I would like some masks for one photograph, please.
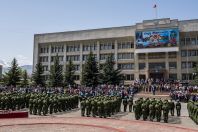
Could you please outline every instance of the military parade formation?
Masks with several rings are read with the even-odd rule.
[[[97,116],[101,118],[111,117],[111,115],[113,115],[119,112],[120,112],[122,100],[121,97],[115,96],[97,96],[93,97],[85,98],[82,99],[80,105],[81,103],[81,116],[85,116],[90,117],[90,116],[95,117]]]
[[[197,102],[190,100],[187,105],[188,113],[189,113],[189,117],[197,124],[198,124],[198,102]]]
[[[29,112],[30,114],[39,115],[44,115],[51,114],[59,112],[67,111],[73,109],[78,108],[78,96],[76,95],[58,94],[37,93],[1,93],[0,96],[0,109],[3,110],[11,110],[13,111],[22,109],[27,108],[29,108]]]

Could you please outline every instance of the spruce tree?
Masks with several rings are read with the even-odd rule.
[[[193,83],[194,85],[198,85],[198,62],[195,68],[194,66],[194,76],[193,74],[194,78]]]
[[[118,69],[114,69],[115,62],[114,61],[113,54],[110,54],[107,58],[105,63],[102,68],[100,75],[100,82],[103,84],[110,84],[114,85],[119,84],[122,80],[123,78],[121,74],[119,73],[122,72]]]
[[[69,60],[69,62],[66,66],[66,68],[64,78],[64,85],[69,86],[69,85],[72,86],[75,84],[74,79],[75,68],[73,64],[72,60]]]
[[[28,75],[26,70],[25,69],[22,73],[22,77],[21,86],[24,87],[25,87],[29,84],[28,79]]]
[[[45,80],[44,82],[43,71],[44,73],[42,66],[43,65],[39,62],[40,63],[37,63],[35,67],[35,71],[32,75],[32,79],[35,85],[45,86]]]
[[[17,86],[20,82],[21,76],[21,70],[17,63],[17,60],[14,58],[11,64],[11,66],[8,71],[9,72],[5,73],[4,78],[5,84],[8,86],[12,86],[16,87],[16,84]]]
[[[59,87],[63,86],[63,80],[62,67],[59,62],[59,58],[58,53],[55,57],[54,64],[55,65],[51,66],[50,75],[50,83],[52,87]]]
[[[94,56],[92,52],[90,52],[86,61],[83,67],[82,76],[82,80],[81,80],[83,85],[90,87],[94,87],[93,88],[98,85],[98,74],[99,76],[98,66]]]

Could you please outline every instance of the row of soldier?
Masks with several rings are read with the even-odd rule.
[[[78,96],[76,95],[72,96],[71,94],[70,96],[66,94],[55,94],[37,93],[16,93],[12,92],[14,93],[0,93],[0,109],[3,110],[11,110],[13,111],[22,109],[26,108],[30,108],[29,109],[30,114],[39,115],[45,115],[49,113],[50,114],[65,111],[73,109],[78,107]]]
[[[163,118],[165,123],[169,122],[168,121],[168,118],[169,112],[170,110],[171,116],[174,116],[174,111],[176,107],[177,115],[178,116],[180,116],[181,107],[181,103],[177,101],[176,105],[172,100],[170,102],[167,100],[162,101],[161,99],[157,100],[155,98],[151,99],[147,98],[148,99],[138,98],[140,99],[136,100],[134,106],[133,103],[133,99],[129,98],[129,100],[126,99],[128,98],[124,98],[123,101],[124,108],[124,112],[126,112],[127,106],[128,104],[129,106],[129,112],[131,112],[133,106],[134,113],[135,115],[135,119],[138,120],[139,120],[142,116],[143,120],[147,120],[149,118],[150,121],[153,121],[156,117],[156,119],[159,123],[161,120],[162,114],[163,112]]]
[[[189,117],[197,124],[198,124],[198,102],[197,102],[190,100],[187,105],[188,113],[189,113]]]
[[[89,117],[90,116],[94,117],[99,116],[100,118],[105,117],[103,118],[109,117],[114,114],[120,112],[121,104],[122,100],[121,97],[115,96],[96,96],[94,97],[84,98],[82,99],[80,105],[81,103],[81,116],[85,116]]]
[[[78,108],[78,96],[74,95],[73,97],[72,95],[68,96],[67,94],[33,94],[35,95],[31,95],[29,102],[29,108],[30,114],[39,115],[45,115],[49,113],[49,114],[58,113],[56,112],[61,112],[73,109]]]

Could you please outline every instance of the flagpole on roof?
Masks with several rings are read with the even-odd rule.
[[[158,19],[157,7],[157,3],[156,5],[155,3],[153,7],[155,11],[155,18]]]

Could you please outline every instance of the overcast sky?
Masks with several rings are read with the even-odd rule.
[[[132,25],[138,22],[142,22],[142,20],[146,20],[155,18],[154,4],[157,4],[158,12],[158,18],[167,18],[183,20],[190,19],[198,19],[198,0],[0,0],[0,60],[9,61],[11,58],[16,57],[19,59],[21,64],[32,64],[33,46],[33,40],[34,34],[40,33],[65,31],[87,29],[109,27]]]

